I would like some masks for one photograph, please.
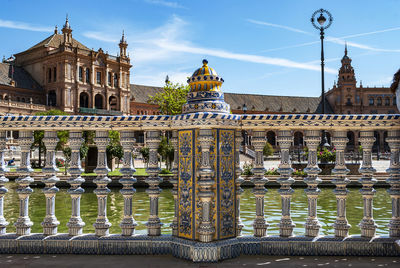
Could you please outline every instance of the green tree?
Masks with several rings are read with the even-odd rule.
[[[162,114],[170,115],[174,115],[182,113],[182,106],[186,103],[187,95],[190,89],[189,85],[185,85],[177,83],[172,83],[167,81],[164,87],[163,91],[158,93],[153,96],[149,96],[149,103],[158,105]]]
[[[35,149],[38,148],[39,150],[39,167],[42,167],[42,154],[46,152],[46,150],[45,146],[43,142],[44,134],[44,130],[39,130],[41,131],[34,131],[34,141],[32,144],[31,149]],[[68,141],[69,137],[69,132],[67,131],[58,131],[57,134],[59,141],[56,146],[56,150],[64,150],[65,146]],[[46,116],[63,115],[67,115],[69,114],[60,110],[52,109],[45,112],[41,112],[35,113],[35,115],[40,116]]]
[[[159,155],[161,156],[161,160],[164,161],[165,161],[167,170],[171,170],[173,159],[174,161],[174,149],[172,145],[169,142],[166,136],[163,136],[160,143],[158,150]]]
[[[143,147],[140,149],[140,153],[142,154],[145,164],[146,162],[146,164],[148,168],[149,154],[149,148],[147,147]]]
[[[267,142],[264,147],[263,150],[263,155],[267,157],[273,154],[274,152],[273,146],[268,142]]]
[[[110,141],[109,145],[107,147],[107,156],[108,156],[113,159],[113,158],[117,158],[118,160],[118,168],[120,160],[123,158],[123,148],[120,143],[120,133],[117,131],[111,130],[113,131],[109,131],[109,135]]]

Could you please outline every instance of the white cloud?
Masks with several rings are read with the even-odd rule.
[[[32,31],[47,32],[51,32],[53,29],[51,27],[39,26],[32,25],[28,23],[16,21],[4,20],[0,19],[0,27],[4,28],[8,28],[15,29]]]
[[[187,79],[187,78],[191,76],[191,73],[185,72],[161,72],[155,73],[151,75],[135,75],[134,79],[136,84],[137,82],[135,81],[140,81],[140,84],[158,86],[162,87],[164,84],[166,76],[168,75],[170,81],[174,83],[180,83],[186,85]]]
[[[299,29],[283,25],[275,24],[267,22],[250,19],[247,19],[248,22],[258,25],[266,26],[270,26],[272,27],[284,29],[290,31],[304,34],[309,35],[314,35],[310,33]]]
[[[161,0],[146,0],[144,1],[150,4],[160,5],[163,6],[173,8],[185,8],[185,7],[176,2]]]
[[[88,38],[89,38],[105,42],[115,43],[119,42],[118,38],[115,38],[111,36],[105,34],[105,33],[94,31],[87,31],[89,32],[84,32],[82,35]]]
[[[339,37],[326,36],[325,39],[326,41],[342,45],[344,45],[347,39],[356,37],[365,36],[381,33],[400,30],[400,26],[391,28],[380,30],[363,33],[355,34]],[[296,28],[275,24],[267,22],[249,19],[246,20],[254,24],[279,28],[307,35],[314,35],[310,33]],[[378,52],[400,52],[400,49],[385,49],[377,48],[370,46],[354,42],[347,41],[347,45],[350,47],[360,48],[360,49]],[[281,50],[300,47],[307,46],[315,44],[320,43],[320,41],[314,41],[312,42],[308,42],[300,44],[264,50],[261,52],[268,52]]]

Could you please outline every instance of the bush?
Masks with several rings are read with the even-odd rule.
[[[273,155],[274,151],[273,146],[268,142],[267,142],[264,147],[263,150],[263,155],[267,157],[271,155]]]
[[[253,165],[251,162],[250,164],[246,162],[245,162],[243,166],[243,170],[242,175],[247,176],[254,175],[253,170],[252,172],[253,166]]]
[[[172,172],[168,169],[165,168],[161,170],[160,173],[161,174],[172,174]]]
[[[328,148],[323,148],[322,152],[320,148],[318,150],[317,157],[320,162],[334,163],[336,160],[336,150],[334,147],[332,150],[326,149]]]
[[[272,169],[268,169],[265,173],[265,175],[280,175],[277,169],[275,168],[270,168]]]
[[[302,170],[298,169],[300,170],[294,169],[293,173],[291,174],[295,176],[306,177],[307,175],[307,173]]]
[[[64,167],[65,165],[65,160],[63,159],[57,158],[56,161],[56,166],[59,167]]]

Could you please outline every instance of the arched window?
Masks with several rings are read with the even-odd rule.
[[[95,97],[95,108],[98,109],[103,109],[103,96],[101,94],[97,94]]]
[[[385,106],[390,106],[390,98],[386,97],[388,98],[385,98]]]
[[[118,76],[115,72],[114,77],[114,87],[118,87]]]
[[[82,92],[81,94],[80,92],[80,107],[87,108],[89,107],[89,97],[87,93],[86,92]]]
[[[374,105],[374,98],[370,97],[369,100],[369,105],[372,106]]]
[[[377,106],[382,106],[382,99],[383,98],[379,97],[377,99]]]
[[[82,83],[83,79],[83,68],[81,67],[79,67],[79,81],[81,81]]]
[[[112,73],[110,72],[108,72],[108,79],[107,83],[108,81],[108,86],[111,86],[112,82]]]
[[[52,90],[48,92],[48,106],[57,106],[57,102],[56,93],[54,90]]]
[[[53,69],[53,81],[56,82],[57,80],[57,70],[55,66]]]
[[[52,78],[52,72],[51,68],[48,68],[48,83],[50,83]]]
[[[89,68],[86,68],[86,74],[85,81],[86,83],[90,83],[90,72]]]

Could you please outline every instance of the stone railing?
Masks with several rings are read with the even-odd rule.
[[[174,116],[20,116],[0,117],[0,253],[12,253],[131,254],[168,254],[195,261],[216,261],[246,254],[300,255],[356,255],[399,256],[400,250],[396,245],[400,239],[400,115],[236,115],[213,113],[194,113]],[[317,165],[317,148],[321,142],[321,130],[330,131],[336,151],[336,160],[332,181],[336,186],[334,192],[337,203],[334,236],[320,236],[321,225],[317,217],[318,183],[320,170]],[[387,141],[391,149],[390,165],[387,170],[390,187],[388,191],[392,200],[392,217],[388,223],[387,236],[376,236],[376,225],[373,218],[374,176],[371,155],[375,130],[388,130]],[[346,212],[347,182],[344,152],[347,141],[347,130],[360,130],[360,144],[363,148],[363,161],[360,167],[364,216],[360,223],[360,236],[350,236]],[[303,180],[308,186],[305,192],[308,204],[308,216],[304,224],[304,236],[293,236],[294,224],[291,217],[292,171],[289,152],[295,130],[304,131],[308,154],[307,177]],[[264,174],[263,148],[266,142],[266,133],[269,129],[276,131],[280,152],[279,179],[282,210],[278,236],[268,236],[268,223],[264,213],[265,184],[268,180]],[[82,172],[79,148],[83,142],[82,130],[95,130],[94,141],[98,149],[98,155],[95,180],[98,212],[94,224],[95,234],[83,234],[84,223],[80,215],[80,200],[84,191],[80,186],[85,180],[80,176]],[[123,187],[120,192],[125,200],[120,234],[109,234],[110,223],[107,217],[108,175],[106,148],[109,142],[108,130],[119,130],[124,151],[121,183]],[[149,157],[147,191],[150,201],[147,235],[135,235],[136,222],[132,210],[132,197],[135,192],[133,187],[135,170],[132,164],[132,151],[135,145],[134,131],[145,131]],[[175,214],[171,225],[172,235],[161,235],[162,223],[158,215],[160,172],[157,153],[162,131],[172,131],[171,142],[175,150],[175,159],[173,167],[172,192],[175,203]],[[29,197],[33,191],[29,186],[34,180],[30,163],[30,152],[34,130],[44,130],[44,143],[46,147],[46,164],[42,171],[46,175],[41,181],[46,185],[43,190],[46,200],[46,215],[42,222],[43,232],[39,234],[31,234],[32,221],[29,216]],[[58,191],[55,158],[58,130],[69,130],[69,144],[71,151],[70,177],[68,181],[72,206],[67,235],[58,233],[57,229],[60,224],[55,215],[55,197]],[[241,130],[245,130],[251,135],[255,153],[253,176],[256,213],[253,224],[254,234],[250,236],[240,235],[243,226],[240,216],[241,172],[239,154],[242,139]],[[7,130],[19,131],[18,143],[21,148],[21,162],[17,172],[22,175],[17,179],[20,214],[14,223],[16,233],[7,233],[7,215],[3,215],[3,204],[7,195],[4,159],[6,148],[6,134]]]
[[[6,111],[10,113],[13,112],[17,112],[17,113],[21,112],[26,113],[26,109],[31,111],[36,112],[46,111],[46,105],[30,103],[20,102],[8,100],[0,100],[0,109],[9,109]]]

